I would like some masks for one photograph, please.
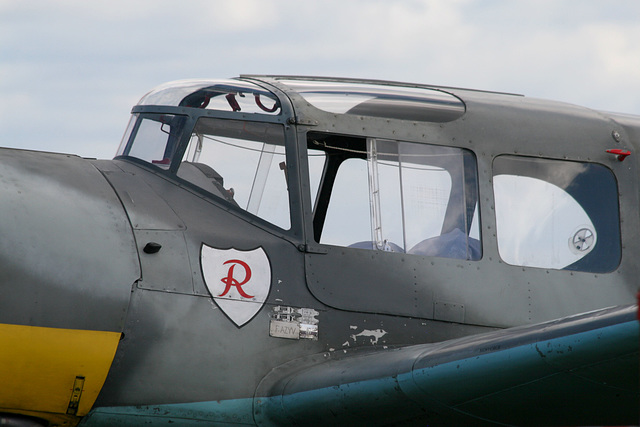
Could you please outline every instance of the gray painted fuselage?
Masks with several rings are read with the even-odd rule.
[[[278,96],[282,113],[262,120],[283,126],[291,225],[288,231],[246,211],[155,164],[123,155],[113,160],[89,160],[67,155],[0,149],[1,230],[0,256],[3,296],[0,302],[0,324],[122,333],[109,373],[91,412],[80,425],[94,425],[154,420],[251,424],[263,422],[254,400],[271,394],[262,380],[276,372],[293,373],[328,355],[433,343],[511,327],[532,324],[635,301],[640,271],[636,256],[640,251],[639,185],[640,119],[514,95],[445,88],[438,88],[464,101],[464,113],[454,120],[427,121],[359,114],[339,114],[321,110],[275,77],[245,77]],[[477,260],[415,255],[324,244],[314,238],[313,205],[306,152],[310,133],[399,141],[465,149],[475,155],[482,256]],[[601,164],[614,174],[618,197],[621,257],[614,271],[594,272],[512,265],[503,261],[498,248],[493,180],[493,160],[504,155]],[[269,260],[271,284],[267,299],[248,322],[237,326],[217,303],[203,276],[202,245],[221,250],[251,251],[261,248]],[[317,338],[274,335],[271,323],[281,308],[316,310]],[[249,113],[212,111],[207,116],[237,120],[257,120]],[[176,113],[179,109],[193,121],[205,113],[183,106],[172,110],[159,106],[157,113]],[[632,154],[621,162],[609,149],[629,150]],[[166,418],[155,418],[154,411],[166,411]],[[148,104],[138,112],[155,111]],[[160,250],[144,250],[151,243]]]

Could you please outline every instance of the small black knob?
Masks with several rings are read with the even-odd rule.
[[[154,242],[150,242],[145,245],[145,246],[143,250],[145,253],[150,254],[154,254],[158,252],[162,247],[163,246],[158,243]]]

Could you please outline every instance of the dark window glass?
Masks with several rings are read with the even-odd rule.
[[[325,153],[324,169],[311,168],[311,182],[320,182],[315,204],[314,223],[316,241],[325,244],[356,248],[405,253],[417,255],[476,260],[481,258],[480,231],[478,218],[477,175],[475,158],[472,153],[463,149],[372,138],[360,138],[319,135],[313,135],[309,140],[310,156],[316,156],[319,151]]]
[[[494,191],[498,247],[501,258],[506,262],[513,265],[592,272],[610,272],[619,265],[621,254],[617,184],[613,173],[606,167],[598,164],[512,156],[500,156],[494,160]]]

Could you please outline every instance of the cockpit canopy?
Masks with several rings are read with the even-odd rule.
[[[241,208],[285,229],[290,227],[285,147],[285,124],[294,117],[294,111],[288,106],[291,98],[296,102],[304,102],[306,108],[315,108],[320,114],[333,113],[373,117],[381,117],[441,123],[454,120],[465,113],[465,105],[457,97],[439,90],[380,83],[368,83],[346,80],[285,77],[272,79],[271,84],[275,87],[261,86],[258,81],[243,78],[223,80],[186,80],[167,83],[157,87],[145,95],[133,109],[133,115],[116,155],[137,159],[171,172],[197,186]]]
[[[465,105],[459,98],[447,92],[438,89],[402,86],[385,83],[369,83],[346,80],[316,79],[287,77],[273,80],[287,92],[299,95],[312,106],[325,112],[438,123],[452,121],[461,117],[465,112]],[[171,82],[158,86],[142,97],[137,106],[162,106],[185,107],[210,110],[277,115],[282,114],[281,103],[276,94],[250,81],[238,79],[226,80],[187,80]]]
[[[294,90],[313,106],[327,112],[345,114],[439,123],[452,121],[461,117],[465,111],[465,105],[460,99],[449,93],[433,89],[376,84],[345,81],[325,81],[296,79],[285,79],[279,81]]]
[[[444,128],[439,124],[457,120],[467,112],[465,103],[445,90],[391,83],[296,77],[248,77],[229,80],[192,80],[167,83],[147,93],[133,109],[133,114],[117,155],[150,165],[197,190],[216,197],[231,211],[250,215],[286,231],[306,221],[310,244],[477,261],[483,258],[480,210],[481,198],[477,156],[472,149],[432,140],[431,131]],[[502,155],[493,159],[493,183],[498,249],[504,263],[518,266],[600,272],[613,271],[620,259],[615,177],[606,167],[597,164]],[[290,208],[304,205],[308,218],[293,217]],[[390,128],[385,137],[379,135],[384,127]]]
[[[280,103],[277,97],[272,93],[250,82],[239,80],[186,80],[167,83],[157,87],[142,97],[137,106],[157,105],[227,111],[266,114],[281,114]]]

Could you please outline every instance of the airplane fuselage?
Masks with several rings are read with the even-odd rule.
[[[266,414],[260,400],[287,390],[277,379],[330,358],[435,343],[557,319],[602,308],[633,303],[638,290],[640,235],[638,175],[640,119],[506,94],[371,81],[246,76],[236,80],[176,82],[151,91],[137,105],[117,156],[112,160],[83,159],[70,155],[0,149],[1,229],[0,340],[6,342],[0,374],[8,386],[0,390],[0,412],[44,419],[54,425],[136,425],[146,422],[209,423],[252,425],[280,424],[284,418]],[[494,422],[518,423],[517,415]]]

